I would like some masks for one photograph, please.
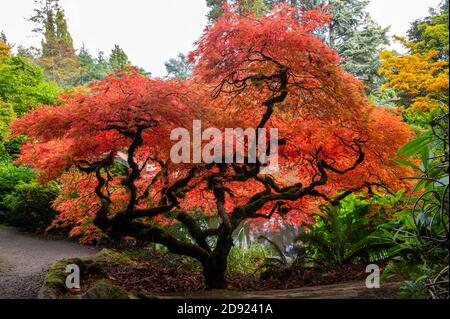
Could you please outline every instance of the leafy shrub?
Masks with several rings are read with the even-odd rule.
[[[46,185],[41,185],[33,181],[29,183],[19,183],[12,192],[3,197],[2,206],[6,207],[6,222],[9,224],[22,229],[30,231],[42,230],[48,227],[55,216],[55,212],[52,206],[53,200],[58,196],[59,188],[56,183],[50,183]]]
[[[386,220],[388,212],[384,207],[391,207],[393,203],[398,202],[404,193],[400,192],[394,196],[375,196],[369,199],[365,199],[360,195],[349,195],[338,204],[334,206],[330,204],[322,207],[322,212],[317,216],[315,224],[306,232],[299,235],[296,240],[304,245],[308,257],[316,264],[327,266],[331,266],[361,262],[373,261],[378,260],[384,256],[387,245],[383,242],[377,240],[371,236],[380,222]]]
[[[25,114],[34,108],[42,104],[52,105],[57,100],[59,89],[55,83],[46,82],[42,69],[36,66],[30,61],[24,58],[16,56],[12,56],[2,59],[0,65],[0,95],[3,101],[12,105],[14,111],[19,117]]]
[[[23,136],[19,136],[21,137],[13,138],[9,138],[3,142],[4,151],[3,152],[4,155],[2,156],[5,161],[9,161],[11,162],[17,160],[19,155],[21,151],[21,147],[26,138]]]
[[[34,180],[37,174],[30,168],[25,166],[16,166],[9,162],[0,163],[0,222],[4,222],[6,217],[6,212],[7,208],[3,204],[4,197],[8,194],[12,192],[17,185],[22,182],[24,183],[28,183]],[[0,151],[4,145],[0,143]]]
[[[252,275],[256,275],[258,270],[262,270],[261,269],[265,263],[267,258],[270,257],[270,251],[263,245],[254,245],[247,248],[241,248],[236,246],[232,247],[232,248],[228,257],[228,269],[227,267],[229,273],[236,273]]]
[[[402,160],[403,164],[415,167],[421,174],[410,178],[418,181],[415,188],[417,198],[413,199],[413,208],[397,215],[395,220],[380,226],[377,235],[377,239],[391,245],[388,254],[392,259],[391,265],[383,272],[385,277],[398,276],[405,280],[403,288],[404,296],[443,298],[449,298],[449,172],[448,112],[432,120],[432,129],[417,138],[406,145],[399,151],[399,155],[419,158],[422,163],[419,167],[411,161]]]
[[[8,127],[10,123],[15,117],[15,113],[11,104],[10,103],[6,103],[0,99],[0,161],[7,161],[11,159],[7,151],[7,147],[5,146],[6,138],[9,134]]]
[[[21,182],[28,183],[34,180],[37,174],[30,168],[26,166],[16,166],[10,163],[0,163],[0,200],[6,195],[14,190],[15,186]]]

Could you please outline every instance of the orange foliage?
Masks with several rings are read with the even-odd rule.
[[[439,51],[432,50],[424,54],[418,54],[398,55],[393,52],[382,52],[381,55],[383,66],[380,70],[380,74],[386,76],[389,81],[384,85],[384,89],[389,87],[401,92],[407,98],[406,106],[411,107],[410,111],[430,112],[439,108],[442,102],[448,100],[449,80],[449,68],[448,61],[438,60]],[[448,109],[448,102],[446,106]]]
[[[92,195],[98,182],[93,173],[85,174],[71,168],[104,161],[106,155],[129,151],[135,132],[142,127],[142,143],[137,147],[133,160],[142,167],[150,163],[151,171],[143,170],[134,183],[137,189],[136,211],[161,205],[168,187],[189,175],[194,164],[172,164],[169,159],[171,130],[176,127],[192,128],[192,119],[202,119],[210,126],[220,128],[255,128],[259,125],[268,128],[278,128],[280,139],[284,141],[280,148],[280,172],[271,176],[254,175],[239,179],[236,169],[229,166],[222,172],[218,166],[202,164],[176,195],[177,202],[174,208],[189,212],[199,207],[204,208],[206,214],[217,214],[219,200],[213,188],[225,190],[224,211],[231,217],[243,214],[241,208],[254,200],[255,195],[270,189],[273,200],[269,200],[246,218],[253,219],[269,214],[278,201],[274,225],[281,221],[300,224],[308,221],[308,216],[316,210],[318,204],[345,190],[358,190],[368,184],[385,186],[395,190],[406,186],[398,177],[411,175],[407,167],[398,165],[393,160],[398,149],[411,138],[412,133],[399,117],[388,110],[371,106],[367,101],[360,82],[340,68],[338,55],[311,32],[327,23],[330,17],[321,9],[305,12],[300,20],[297,12],[286,7],[276,7],[268,17],[240,16],[228,8],[214,26],[208,27],[189,58],[197,63],[193,79],[183,82],[149,79],[132,70],[110,76],[78,93],[66,96],[64,106],[43,106],[14,123],[15,134],[27,134],[30,138],[24,147],[21,162],[33,165],[44,181],[60,177],[63,193],[55,204],[61,213],[53,225],[75,226],[71,235],[87,234],[88,240],[99,237],[100,232],[91,224],[102,204],[100,198]],[[130,202],[132,191],[121,176],[110,176],[105,169],[100,172],[107,182],[100,190],[110,199],[109,218],[124,210]],[[307,195],[289,199],[287,188],[295,194],[318,181],[325,174],[319,169],[324,162],[328,163],[326,183],[313,187]],[[166,213],[146,216],[146,222],[172,223],[171,214]],[[364,159],[352,168],[359,155],[359,145],[364,153]],[[268,177],[274,182],[271,186],[261,181]],[[214,175],[221,175],[220,181],[214,180]]]
[[[11,55],[11,47],[7,44],[0,40],[0,58],[6,57]]]

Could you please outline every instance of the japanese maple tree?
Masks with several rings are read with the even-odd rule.
[[[64,103],[60,106],[43,106],[14,123],[15,134],[25,134],[29,136],[20,161],[30,164],[40,172],[43,180],[60,179],[64,194],[54,203],[61,213],[54,224],[74,227],[73,235],[83,232],[90,238],[102,233],[117,239],[127,236],[146,242],[154,242],[164,245],[173,253],[186,255],[196,259],[203,265],[207,288],[222,288],[226,286],[225,276],[227,257],[233,244],[233,233],[241,224],[257,220],[270,220],[302,224],[321,202],[338,200],[350,192],[377,187],[396,189],[404,186],[397,177],[408,174],[392,160],[399,147],[411,138],[411,132],[398,116],[387,110],[371,106],[365,98],[362,84],[339,67],[339,56],[311,32],[329,22],[329,16],[321,9],[299,13],[287,7],[276,7],[267,17],[241,16],[225,6],[225,12],[213,26],[207,28],[189,58],[196,64],[193,77],[185,82],[149,79],[130,68],[63,97]],[[279,173],[261,173],[263,165],[259,160],[252,164],[246,157],[245,163],[175,164],[170,160],[170,132],[177,127],[192,129],[192,119],[201,119],[208,127],[225,128],[279,128]],[[164,225],[181,222],[189,234],[190,240],[183,240],[166,231]],[[193,212],[201,208],[204,215],[217,216],[220,222],[219,227],[207,228]],[[121,174],[114,173],[115,161],[120,152],[126,154],[127,170]]]

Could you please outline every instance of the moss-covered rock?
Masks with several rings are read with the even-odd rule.
[[[129,299],[127,291],[120,287],[115,285],[108,280],[103,279],[96,282],[86,293],[81,296],[81,299]]]
[[[105,249],[96,255],[85,258],[80,258],[66,259],[59,261],[49,268],[43,287],[39,290],[38,299],[55,299],[64,298],[68,291],[66,285],[66,279],[68,275],[66,271],[66,266],[75,264],[79,267],[81,279],[88,274],[98,273],[102,273],[102,264],[107,261],[117,260],[120,255],[110,250]]]
[[[104,264],[133,264],[135,259],[144,258],[140,254],[134,253],[119,253],[109,249],[104,249],[97,254],[84,258],[67,259],[59,261],[49,268],[44,284],[38,295],[38,299],[52,299],[75,298],[80,298],[80,296],[76,296],[69,294],[66,285],[66,279],[69,274],[66,271],[66,266],[74,264],[80,268],[81,284],[84,277],[91,274],[103,274]],[[128,295],[125,290],[109,282],[99,281],[90,288],[81,298],[88,299],[129,299]]]
[[[113,263],[117,263],[121,264],[130,262],[130,258],[124,254],[119,253],[109,249],[104,249],[97,254],[89,258],[89,260],[91,260],[97,263],[101,264],[105,262]]]
[[[68,265],[75,264],[80,267],[80,275],[85,268],[83,261],[78,258],[74,259],[68,259],[59,261],[51,267],[49,269],[43,286],[40,290],[38,296],[39,299],[55,299],[60,298],[67,292],[66,281],[67,275],[66,268]]]

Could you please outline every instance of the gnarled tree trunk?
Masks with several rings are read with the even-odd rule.
[[[222,229],[222,233],[218,237],[217,243],[214,250],[206,259],[202,264],[203,266],[203,272],[207,289],[225,289],[227,285],[225,276],[227,268],[227,262],[228,256],[233,245],[232,231],[226,227]]]
[[[225,276],[227,265],[227,256],[219,258],[215,257],[210,257],[203,265],[203,273],[207,289],[226,289],[227,284]]]

